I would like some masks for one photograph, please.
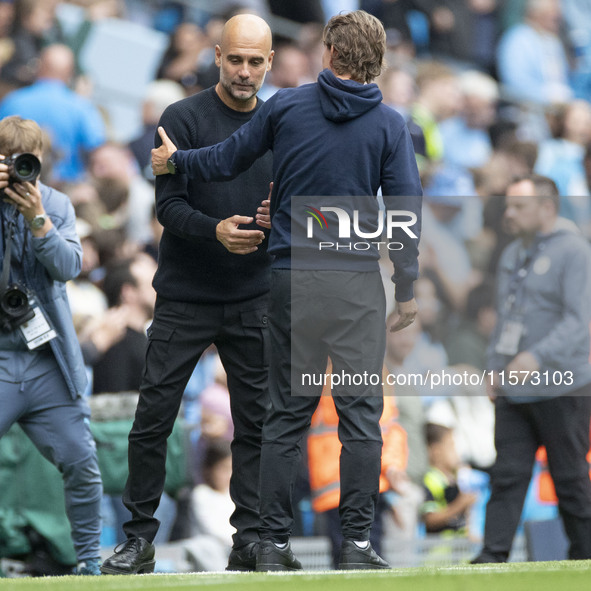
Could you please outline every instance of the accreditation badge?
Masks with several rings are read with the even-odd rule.
[[[518,353],[520,340],[524,332],[524,327],[521,321],[515,320],[508,320],[504,322],[501,333],[495,348],[495,352],[499,354],[515,356]]]
[[[22,324],[19,328],[24,338],[28,348],[32,350],[51,340],[57,336],[56,332],[52,329],[43,312],[38,306],[33,306],[33,310],[35,314],[32,319]]]

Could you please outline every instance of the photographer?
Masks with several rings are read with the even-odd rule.
[[[0,120],[0,264],[2,268],[0,282],[0,438],[16,421],[44,456],[58,468],[63,476],[67,512],[78,562],[76,573],[86,575],[99,575],[100,508],[102,487],[94,443],[88,427],[89,411],[82,397],[87,382],[81,353],[74,329],[64,284],[81,271],[82,249],[75,231],[74,210],[67,196],[38,182],[42,149],[42,132],[36,122],[15,116]]]

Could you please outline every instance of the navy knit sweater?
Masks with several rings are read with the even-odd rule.
[[[270,258],[267,252],[267,238],[256,252],[246,255],[231,254],[216,238],[216,226],[221,220],[236,214],[254,217],[261,201],[267,198],[272,170],[272,154],[264,150],[249,169],[230,181],[210,183],[188,178],[183,174],[160,176],[156,178],[156,202],[157,216],[164,228],[159,250],[158,268],[154,280],[154,287],[160,296],[177,301],[203,303],[228,303],[251,298],[264,294],[269,290]],[[254,116],[261,108],[262,100],[254,110],[246,113],[232,110],[223,103],[213,87],[202,92],[172,104],[163,112],[160,122],[176,146],[187,148],[210,146],[224,140]],[[247,229],[263,229],[253,223]],[[162,144],[158,135],[155,141],[156,146]]]
[[[395,268],[396,300],[407,301],[413,297],[413,283],[418,273],[418,237],[420,233],[422,191],[411,139],[403,118],[396,112],[382,103],[382,96],[376,84],[363,85],[353,81],[339,79],[329,70],[323,70],[316,83],[280,91],[266,102],[250,122],[220,145],[202,150],[177,151],[174,156],[178,169],[193,177],[209,181],[232,177],[244,170],[269,149],[273,149],[273,165],[272,226],[269,252],[275,256],[273,266],[281,268],[302,268],[319,267],[319,259],[313,256],[292,258],[292,223],[296,212],[306,205],[315,208],[314,196],[343,196],[366,197],[365,213],[378,217],[376,193],[381,186],[386,210],[405,210],[416,216],[417,221],[413,228],[415,238],[397,228],[391,238],[401,244],[403,248],[388,251]],[[337,252],[327,260],[333,269],[364,271],[378,268],[379,253],[376,246],[368,249],[349,252],[344,256]],[[343,199],[342,204],[353,220],[353,210],[359,209],[359,200]],[[326,218],[327,226],[335,227],[335,220]]]

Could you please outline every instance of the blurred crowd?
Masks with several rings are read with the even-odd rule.
[[[535,172],[552,177],[562,193],[561,215],[591,238],[591,0],[328,0],[216,2],[113,0],[0,0],[0,117],[16,114],[37,120],[48,136],[41,180],[64,191],[74,203],[84,252],[83,273],[68,286],[71,306],[92,384],[89,394],[138,391],[146,343],[145,329],[150,321],[156,295],[150,284],[156,265],[161,226],[155,218],[150,154],[159,117],[168,104],[215,84],[219,78],[213,52],[224,22],[239,11],[254,11],[268,20],[275,35],[273,66],[258,96],[267,100],[276,90],[314,81],[321,68],[322,29],[328,18],[339,11],[361,8],[381,18],[388,33],[387,68],[378,80],[385,102],[405,116],[413,139],[425,192],[420,253],[421,276],[415,287],[420,316],[412,327],[389,335],[386,368],[391,372],[462,371],[466,368],[484,369],[487,343],[495,322],[494,277],[498,256],[509,239],[502,226],[504,189],[515,176]],[[433,465],[434,448],[444,436],[425,438],[425,424],[436,424],[453,430],[458,455],[446,469],[457,478],[459,466],[485,475],[494,460],[492,406],[477,388],[442,387],[435,391],[402,385],[395,391],[398,420],[407,433],[408,457],[405,484],[388,501],[398,512],[391,526],[409,536],[417,535],[425,475]],[[169,35],[169,43],[144,93],[141,134],[125,143],[118,142],[107,112],[93,99],[93,80],[81,66],[79,58],[93,26],[107,18],[129,21]],[[195,469],[195,482],[209,483],[211,491],[196,490],[192,499],[218,508],[212,490],[227,493],[227,450],[218,442],[231,440],[232,428],[223,369],[213,349],[201,360],[187,388],[182,413],[190,428],[195,461],[205,461],[205,472]],[[316,533],[305,515],[310,492],[307,476],[301,478],[302,533]],[[84,17],[74,31],[61,20],[65,6],[75,6]],[[483,501],[465,491],[460,514]],[[208,522],[200,530],[228,545],[228,532],[210,532]],[[465,483],[482,492],[482,479],[462,472]],[[389,262],[384,261],[384,279],[392,303]],[[228,507],[219,501],[219,515],[227,513]],[[228,518],[216,520],[223,531]],[[218,459],[222,468],[212,477]]]

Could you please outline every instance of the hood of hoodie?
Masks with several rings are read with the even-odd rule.
[[[350,80],[339,79],[330,69],[325,69],[320,74],[318,78],[319,92],[322,111],[326,119],[335,122],[342,122],[354,119],[364,114],[379,104],[382,100],[382,94],[376,83],[363,84]]]

